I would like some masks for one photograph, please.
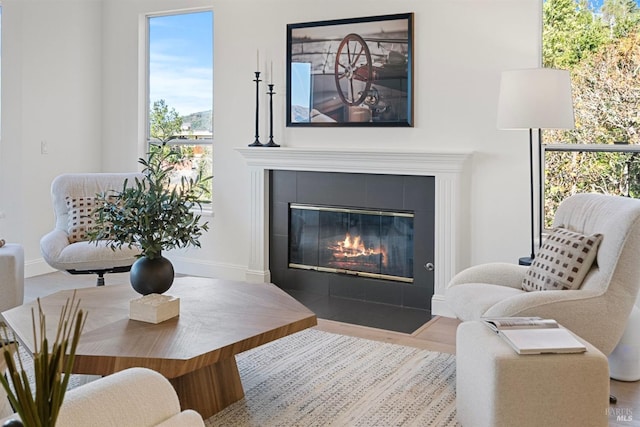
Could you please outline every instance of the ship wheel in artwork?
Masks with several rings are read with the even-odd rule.
[[[352,33],[344,37],[337,50],[335,64],[335,79],[338,95],[345,104],[352,106],[361,104],[364,100],[371,86],[372,76],[372,64],[370,51],[365,41],[361,36]],[[354,81],[364,82],[364,89],[357,82],[354,86]]]

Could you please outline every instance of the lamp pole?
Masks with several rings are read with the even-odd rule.
[[[533,129],[529,127],[529,135],[530,179],[530,224],[531,242],[530,240],[531,248],[530,257],[521,257],[519,260],[519,265],[530,265],[535,257],[535,249],[534,240],[535,232],[534,203],[534,174],[533,143]]]
[[[538,129],[538,171],[539,185],[538,184],[539,191],[539,208],[538,235],[539,239],[538,243],[540,248],[542,247],[542,235],[544,228],[544,191],[545,187],[544,174],[544,161],[542,145],[542,130]]]

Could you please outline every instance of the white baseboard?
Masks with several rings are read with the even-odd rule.
[[[431,305],[431,309],[432,315],[437,315],[447,317],[456,318],[456,317],[452,310],[448,306],[445,299],[444,295],[434,294],[432,298]]]
[[[25,261],[24,274],[25,278],[33,277],[51,273],[57,271],[51,267],[45,262],[43,258],[40,258],[35,260],[29,260]]]
[[[208,262],[187,257],[169,256],[170,259],[174,266],[175,272],[179,274],[191,275],[205,277],[212,277],[243,281],[248,280],[248,271],[246,266],[242,265]],[[52,273],[58,271],[51,267],[41,258],[34,260],[25,261],[25,278],[27,278]]]
[[[252,283],[270,283],[271,281],[270,271],[268,270],[264,271],[260,270],[251,270],[247,269],[245,272],[245,280]]]
[[[223,279],[243,281],[247,280],[246,276],[247,268],[245,265],[238,265],[234,264],[210,262],[186,257],[174,256],[169,257],[174,266],[175,273],[204,277],[225,278]]]

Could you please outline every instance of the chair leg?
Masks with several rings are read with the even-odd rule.
[[[97,282],[96,286],[104,286],[105,284],[104,273],[98,273]]]

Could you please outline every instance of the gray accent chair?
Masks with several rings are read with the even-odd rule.
[[[452,278],[445,291],[446,303],[461,321],[476,320],[484,316],[537,316],[554,319],[593,345],[606,355],[610,355],[619,342],[627,325],[640,288],[640,200],[622,197],[596,194],[578,194],[568,198],[561,203],[554,217],[553,227],[562,227],[588,235],[600,232],[603,236],[596,259],[579,290],[553,290],[526,292],[520,287],[528,267],[505,263],[492,263],[475,266],[462,271]],[[640,324],[632,327],[640,328]]]
[[[100,193],[107,193],[111,191],[121,191],[126,179],[129,185],[135,184],[135,179],[142,179],[143,175],[139,173],[84,173],[82,174],[63,174],[57,177],[52,181],[51,192],[55,218],[55,229],[41,238],[40,245],[43,258],[53,268],[73,274],[97,274],[97,286],[104,285],[104,274],[108,273],[129,271],[141,251],[138,247],[130,247],[124,246],[120,249],[112,250],[108,245],[108,241],[90,242],[86,240],[70,242],[70,209],[67,202],[68,198],[91,198]]]

